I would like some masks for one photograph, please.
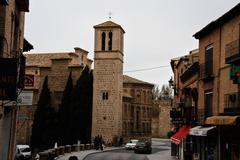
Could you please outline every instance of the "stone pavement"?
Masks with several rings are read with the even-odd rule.
[[[164,150],[162,150],[159,152],[152,154],[147,155],[147,158],[150,160],[177,160],[177,158],[175,157],[170,156],[171,152],[171,147],[169,145],[165,145],[165,144],[170,142],[170,140],[168,139],[163,139],[155,138],[157,139],[153,139],[154,142],[158,144],[161,144],[160,148]],[[55,159],[58,160],[68,160],[70,156],[77,156],[79,160],[83,160],[87,155],[99,152],[103,152],[100,150],[90,149],[92,150],[87,150],[75,152],[67,153]],[[107,147],[102,151],[104,152],[112,150],[122,149],[124,147]]]
[[[58,158],[55,159],[58,160],[68,160],[70,156],[77,156],[79,160],[83,160],[83,158],[90,154],[96,153],[99,152],[103,152],[113,150],[121,149],[121,147],[105,147],[103,151],[99,150],[91,149],[92,150],[87,150],[75,152],[67,153],[63,155],[58,157]]]

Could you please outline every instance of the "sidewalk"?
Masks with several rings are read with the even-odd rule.
[[[58,160],[68,160],[70,156],[77,156],[78,158],[78,160],[82,160],[88,155],[93,153],[104,152],[108,151],[113,150],[121,149],[121,147],[105,147],[103,151],[94,149],[81,151],[75,152],[67,153],[64,155],[60,156],[57,158],[55,159]]]

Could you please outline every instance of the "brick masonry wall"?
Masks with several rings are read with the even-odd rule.
[[[204,83],[203,81],[199,81],[199,98],[198,105],[200,110],[204,109],[204,91],[211,89],[213,90],[213,115],[217,115],[224,112],[224,94],[238,91],[237,90],[237,85],[232,83],[232,82],[229,77],[229,73],[230,67],[228,64],[225,64],[225,45],[235,40],[239,39],[239,28],[240,16],[238,16],[226,23],[220,28],[215,29],[214,31],[199,40],[199,64],[204,63],[205,59],[205,48],[211,44],[213,45],[213,68],[214,80],[209,82]]]

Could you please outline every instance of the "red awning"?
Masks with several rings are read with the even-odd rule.
[[[171,137],[171,141],[176,144],[178,145],[182,140],[184,138],[189,134],[190,130],[192,127],[188,125],[185,125],[187,126],[182,126],[184,127],[180,128],[178,132]]]

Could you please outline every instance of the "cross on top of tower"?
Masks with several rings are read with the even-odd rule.
[[[110,12],[108,13],[109,17],[109,20],[111,20],[112,16],[112,12]]]

